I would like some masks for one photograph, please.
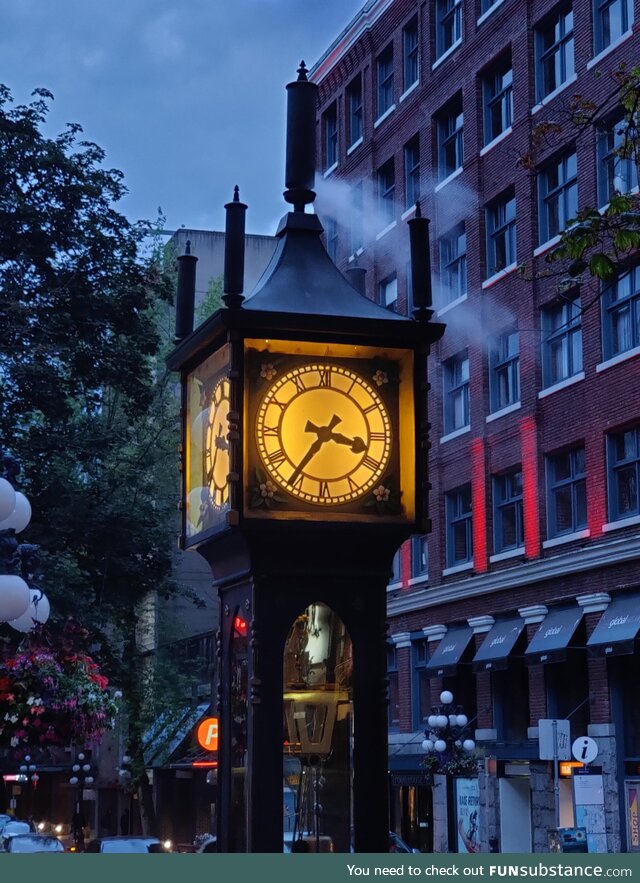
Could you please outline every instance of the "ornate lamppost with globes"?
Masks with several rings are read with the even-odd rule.
[[[466,735],[466,731],[469,721],[461,706],[455,704],[453,695],[450,691],[446,690],[440,693],[440,705],[432,706],[432,711],[427,720],[428,727],[425,731],[425,739],[422,744],[423,749],[429,755],[439,756],[443,761],[446,754],[458,754],[461,750],[469,754],[474,751],[476,746],[475,741]]]
[[[39,624],[46,623],[50,611],[49,602],[40,588],[33,584],[35,563],[39,546],[19,542],[16,536],[29,525],[31,518],[31,506],[26,496],[14,488],[16,478],[20,471],[20,463],[0,447],[0,622],[8,622],[11,627],[20,632],[30,632]]]
[[[85,786],[93,784],[95,780],[93,768],[87,760],[86,756],[83,752],[79,752],[76,756],[76,761],[72,766],[72,774],[69,780],[69,784],[77,787],[75,806],[72,821],[72,831],[76,850],[80,851],[84,850],[84,829],[86,825],[83,808],[83,793]]]
[[[39,780],[39,776],[37,772],[37,765],[32,762],[31,756],[27,753],[19,767],[19,773],[21,778],[21,782],[26,784],[26,813],[27,817],[31,816],[32,810],[31,791],[36,788]]]
[[[426,754],[423,764],[434,774],[446,776],[447,805],[452,808],[454,804],[454,790],[457,790],[458,784],[454,787],[454,777],[465,779],[473,779],[477,774],[477,766],[475,756],[476,743],[468,734],[469,719],[460,704],[455,703],[453,693],[445,689],[439,696],[440,703],[433,706],[427,721],[427,727],[422,747]],[[452,818],[456,813],[452,811],[448,812],[448,838],[450,846],[460,840],[464,843],[464,848],[469,852],[477,852],[478,811],[477,807],[470,811],[468,824],[460,817],[456,827]]]

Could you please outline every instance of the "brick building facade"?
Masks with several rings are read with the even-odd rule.
[[[448,326],[431,357],[431,531],[400,549],[389,590],[390,766],[392,825],[417,847],[439,851],[465,849],[457,830],[454,790],[444,777],[429,781],[421,764],[426,720],[442,689],[450,689],[471,720],[479,748],[477,839],[481,850],[546,852],[551,828],[587,824],[590,851],[640,850],[634,838],[636,780],[640,780],[640,713],[636,712],[640,654],[634,638],[640,626],[640,498],[640,269],[625,264],[616,281],[604,287],[594,280],[560,291],[557,277],[538,278],[547,254],[578,207],[604,208],[614,192],[638,191],[638,168],[614,153],[627,128],[613,101],[613,71],[640,58],[640,4],[635,0],[557,2],[553,0],[370,0],[311,70],[319,89],[318,136],[318,210],[326,231],[327,249],[340,268],[365,267],[367,295],[390,308],[406,312],[410,282],[408,221],[418,200],[430,220],[435,317]],[[569,719],[571,741],[586,734],[596,740],[603,781],[603,809],[588,816],[574,803],[572,778],[561,778],[554,796],[553,762],[540,760],[539,719]],[[598,126],[572,127],[567,116],[575,95],[585,96],[604,109]],[[560,123],[563,131],[538,140],[542,124]],[[452,648],[450,665],[440,661],[446,644]]]

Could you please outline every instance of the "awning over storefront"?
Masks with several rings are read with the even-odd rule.
[[[472,667],[475,672],[499,670],[507,667],[509,655],[512,651],[525,626],[525,621],[520,617],[496,622],[487,634],[482,644],[474,658]]]
[[[472,638],[474,632],[468,627],[449,629],[431,658],[427,661],[426,670],[429,674],[437,676],[449,676],[455,674],[457,666]]]
[[[538,664],[562,661],[566,658],[567,647],[580,623],[583,615],[583,610],[576,606],[553,610],[552,609],[544,619],[525,652],[525,663],[530,664]]]
[[[587,648],[591,656],[604,656],[630,654],[634,652],[634,643],[640,627],[640,593],[615,597],[603,614],[587,643]]]
[[[197,722],[204,717],[211,704],[206,703],[196,706],[184,707],[174,713],[165,711],[143,737],[143,750],[145,766],[157,768],[165,765],[194,729]]]

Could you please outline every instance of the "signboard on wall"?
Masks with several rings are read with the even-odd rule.
[[[475,853],[480,851],[479,837],[480,819],[480,806],[479,783],[477,778],[459,778],[455,777],[455,789],[456,827],[457,833],[457,853]]]
[[[625,795],[627,830],[627,850],[630,852],[640,852],[640,780],[627,780],[625,783]]]
[[[604,805],[604,792],[602,771],[601,767],[591,767],[574,768],[572,777],[576,826],[586,830],[589,853],[607,853],[607,848]]]

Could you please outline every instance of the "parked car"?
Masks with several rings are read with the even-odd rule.
[[[33,833],[27,833],[23,834],[16,834],[9,837],[7,841],[6,852],[11,853],[15,853],[66,852],[63,843],[56,837],[49,835]]]
[[[29,821],[17,820],[12,818],[2,825],[0,832],[0,851],[7,851],[8,841],[13,837],[19,835],[33,833],[35,829],[33,824]]]
[[[158,838],[141,835],[137,836],[113,836],[94,839],[87,844],[84,852],[91,853],[165,853],[170,851]]]

